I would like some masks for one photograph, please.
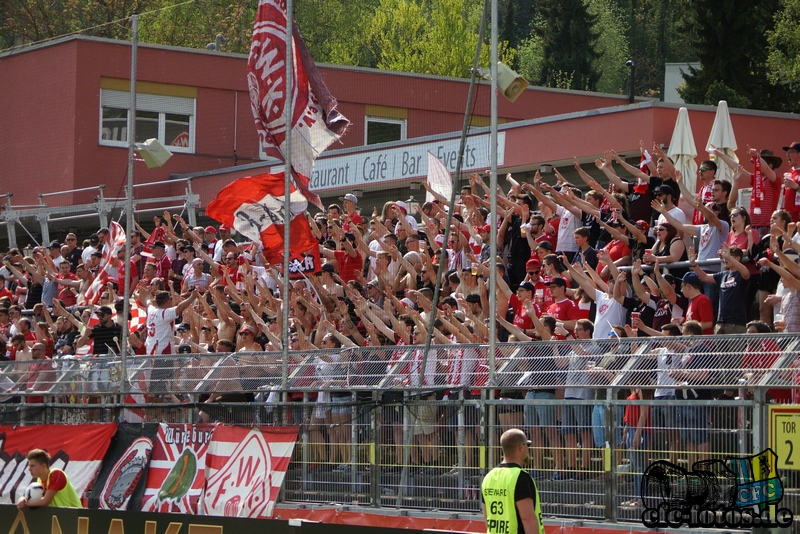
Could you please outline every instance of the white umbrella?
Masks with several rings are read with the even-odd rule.
[[[709,152],[716,148],[738,163],[738,158],[735,151],[738,148],[733,129],[729,113],[727,102],[721,99],[718,104],[716,115],[708,141],[706,149]],[[733,177],[733,171],[723,161],[717,161],[717,178],[731,182]]]
[[[682,173],[684,183],[689,191],[695,191],[697,166],[695,159],[697,155],[696,147],[691,127],[687,108],[681,107],[679,111],[667,154],[673,161],[674,167]]]
[[[683,178],[683,182],[688,190],[694,192],[696,191],[696,178],[697,166],[695,159],[697,152],[689,119],[687,107],[680,107],[667,155],[672,159],[675,169],[681,172]],[[691,220],[693,209],[682,195],[678,206],[687,216]]]

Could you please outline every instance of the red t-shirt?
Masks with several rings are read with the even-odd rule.
[[[778,202],[783,181],[782,176],[778,175],[774,182],[770,182],[768,178],[762,174],[762,197],[760,209],[761,213],[757,215],[754,211],[755,206],[754,204],[755,196],[751,194],[749,213],[751,217],[751,225],[754,227],[769,227],[771,224],[771,218],[772,214],[777,208]],[[751,186],[755,179],[753,174],[751,174]],[[790,206],[788,211],[792,212],[792,206],[787,203],[785,205]]]
[[[152,262],[156,265],[156,270],[155,277],[162,278],[166,282],[168,279],[172,261],[168,257],[165,253],[160,259],[156,259],[153,256]]]
[[[534,328],[533,320],[528,315],[524,305],[520,299],[514,293],[509,300],[509,305],[514,311],[514,315],[513,324],[523,330]],[[542,312],[540,307],[534,303],[535,312],[537,317],[541,317]]]
[[[551,295],[549,287],[545,282],[541,280],[541,272],[540,274],[540,280],[533,285],[535,286],[534,299],[535,303],[540,306],[542,310],[547,310],[555,302]]]
[[[626,256],[631,255],[631,250],[629,246],[623,242],[615,239],[608,243],[603,249],[609,252],[612,261],[616,261]],[[597,274],[601,273],[605,265],[599,261],[596,270]]]
[[[548,307],[547,313],[555,318],[560,322],[575,320],[582,318],[578,307],[574,301],[568,298],[559,302],[555,302]]]
[[[693,320],[701,323],[706,322],[712,322],[712,327],[703,330],[703,335],[712,335],[714,318],[713,305],[708,296],[701,294],[696,297],[691,299],[685,315],[686,320],[689,321]]]
[[[363,262],[360,253],[356,252],[355,257],[350,257],[346,251],[342,250],[335,250],[334,252],[338,267],[339,275],[345,283],[357,278],[357,273],[360,272],[363,266]]]
[[[784,194],[784,209],[790,212],[793,221],[797,222],[800,218],[800,196],[797,195],[794,189],[787,187],[786,186]],[[790,169],[791,179],[800,185],[800,169]]]
[[[65,474],[62,470],[55,468],[51,469],[47,480],[43,481],[42,482],[45,491],[50,490],[60,491],[67,487],[67,478]]]
[[[74,306],[77,302],[77,295],[70,286],[63,285],[59,285],[59,289],[57,297],[63,304],[65,307]],[[57,274],[57,278],[63,280],[78,280],[77,276],[71,272],[66,275]]]

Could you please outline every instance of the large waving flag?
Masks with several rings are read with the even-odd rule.
[[[452,193],[452,178],[449,171],[441,160],[428,151],[428,169],[427,182],[435,192],[449,199]],[[433,201],[435,198],[433,194],[429,192],[426,195],[426,201]]]
[[[102,256],[97,275],[83,297],[83,302],[88,305],[93,305],[97,303],[104,287],[110,278],[108,271],[113,267],[112,259],[116,258],[119,251],[125,244],[126,240],[126,234],[124,229],[117,222],[112,221],[109,227],[109,232],[103,245]]]
[[[248,64],[247,76],[252,108],[256,126],[265,154],[285,161],[287,127],[284,113],[287,102],[285,73],[287,24],[285,0],[260,0],[254,27]],[[309,191],[309,181],[316,157],[343,134],[349,124],[348,120],[336,110],[337,101],[331,95],[321,77],[300,35],[297,25],[293,23],[293,80],[290,101],[292,108],[291,165],[295,184],[308,200],[320,208],[324,209],[318,196]]]
[[[275,173],[242,178],[234,181],[220,191],[207,207],[206,214],[215,220],[233,227],[242,235],[262,243],[265,257],[272,263],[280,263],[283,251],[284,242],[283,238],[285,219],[284,173]],[[305,216],[308,204],[305,196],[293,187],[289,200],[290,250],[291,255],[300,254],[319,246],[311,232],[308,221]]]

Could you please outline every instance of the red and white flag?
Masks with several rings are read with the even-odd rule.
[[[283,250],[283,239],[285,215],[284,173],[276,173],[243,178],[236,180],[223,188],[207,207],[206,214],[213,219],[233,227],[242,235],[262,243],[265,257],[272,263],[279,263]],[[308,204],[305,195],[293,188],[289,199],[290,241],[290,253],[294,255],[303,253],[314,247],[318,247],[318,243],[312,233],[305,215]]]
[[[113,269],[113,264],[112,259],[115,259],[120,249],[125,245],[126,239],[126,234],[124,228],[113,220],[110,225],[106,240],[103,244],[102,255],[101,261],[98,267],[98,272],[90,286],[83,297],[83,302],[87,305],[93,305],[97,303],[102,292],[103,288],[111,277],[109,271]]]
[[[285,71],[286,67],[286,32],[287,22],[285,0],[260,0],[256,17],[248,62],[248,72],[247,76],[252,109],[257,130],[266,155],[284,160],[287,152],[286,139],[287,126],[284,113],[287,104],[292,105],[291,144],[291,163],[294,182],[307,199],[319,208],[324,209],[318,196],[309,191],[309,182],[316,157],[334,141],[339,139],[349,125],[349,121],[335,109],[337,103],[326,87],[300,35],[297,25],[293,22],[293,69],[292,92],[287,103]]]
[[[244,428],[218,425],[215,430],[206,456],[205,469],[206,485],[200,509],[202,515],[252,518],[269,518],[273,516],[274,507],[288,468],[297,438],[298,427],[280,427]]]

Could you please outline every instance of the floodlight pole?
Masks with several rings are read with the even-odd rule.
[[[134,168],[136,133],[136,109],[137,105],[136,92],[136,87],[138,52],[138,31],[139,15],[135,12],[131,18],[131,64],[130,87],[130,101],[127,124],[128,146],[128,164],[126,202],[125,206],[126,216],[125,267],[123,313],[124,317],[120,343],[121,360],[120,387],[123,394],[128,393],[127,364],[128,344],[131,286],[131,271],[130,267],[131,253],[131,236],[133,224],[133,198]]]
[[[290,227],[291,215],[290,211],[291,205],[290,201],[292,172],[292,134],[293,56],[293,0],[286,0],[286,66],[285,75],[286,79],[284,112],[285,120],[285,145],[287,149],[284,154],[285,162],[284,214],[283,281],[281,298],[283,303],[282,310],[282,323],[283,327],[281,332],[282,362],[281,371],[282,375],[281,386],[283,390],[284,399],[286,401],[288,378],[289,336],[289,301],[290,281],[289,277],[290,251]]]

